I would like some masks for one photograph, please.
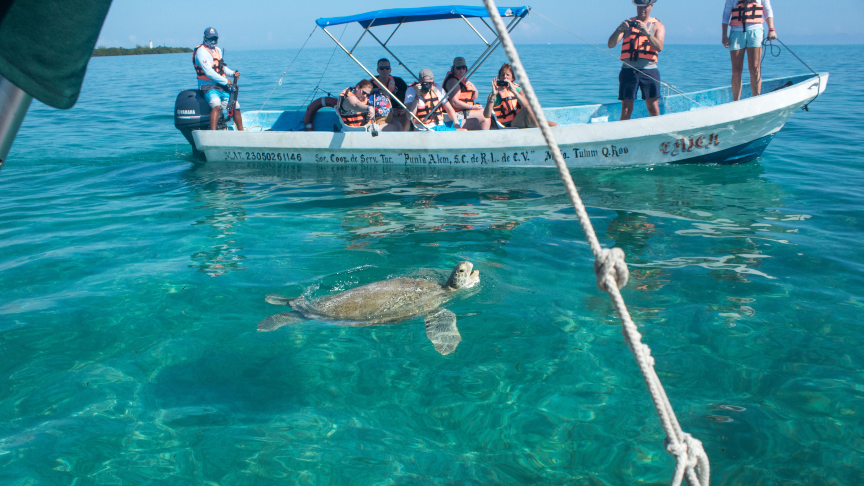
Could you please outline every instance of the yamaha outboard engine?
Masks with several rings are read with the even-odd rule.
[[[196,146],[191,133],[194,130],[208,130],[210,126],[210,114],[211,108],[199,89],[181,91],[178,96],[175,103],[174,122],[175,126],[184,136],[189,142],[193,149],[193,155],[199,158],[203,159],[204,155]]]

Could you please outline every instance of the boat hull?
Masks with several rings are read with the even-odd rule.
[[[686,111],[624,121],[553,127],[553,132],[569,167],[625,166],[677,163],[701,163],[716,164],[743,163],[759,157],[773,137],[793,114],[824,90],[828,75],[822,74],[764,95],[704,108],[697,106]],[[554,162],[538,129],[504,130],[461,132],[427,132],[381,133],[374,137],[369,132],[235,131],[199,131],[192,133],[198,148],[205,153],[208,161],[334,164],[383,164],[451,166],[553,166]],[[550,118],[554,118],[554,110],[550,109]]]

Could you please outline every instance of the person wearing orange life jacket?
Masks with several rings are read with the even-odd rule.
[[[367,124],[374,119],[375,112],[374,107],[368,104],[369,97],[372,91],[372,83],[367,80],[362,80],[356,86],[345,88],[340,94],[337,105],[337,110],[341,117],[344,124],[350,127],[359,127]]]
[[[514,82],[515,78],[511,64],[504,63],[499,70],[498,77],[492,79],[492,92],[489,96],[484,111],[484,116],[491,119],[493,115],[502,126],[517,128],[536,128],[538,124],[529,103],[522,93],[522,88]],[[554,122],[548,121],[549,126],[559,126]],[[498,128],[497,123],[493,127]]]
[[[400,102],[404,104],[404,100],[407,89],[407,83],[401,78],[396,76],[392,76],[392,68],[390,62],[387,58],[378,59],[377,66],[378,76],[369,79],[373,84],[373,93],[379,92],[384,93],[380,86],[386,87],[395,97],[390,99],[392,110],[391,114],[384,121],[388,123],[398,122],[402,128],[409,125],[407,111],[398,103]]]
[[[375,107],[370,102],[373,86],[369,80],[363,79],[356,86],[345,88],[340,94],[337,104],[337,110],[345,125],[351,127],[359,127],[364,126],[375,120]],[[383,123],[378,125],[379,131],[400,131],[402,126],[395,122],[393,123]]]
[[[622,103],[620,120],[630,120],[637,92],[641,90],[642,98],[651,117],[660,115],[659,98],[661,94],[661,81],[657,62],[659,53],[663,50],[665,38],[665,26],[657,19],[650,16],[655,0],[632,0],[637,7],[637,15],[622,22],[611,35],[607,44],[610,49],[615,48],[618,42],[622,42],[621,59],[623,63],[619,78],[619,99]]]
[[[758,96],[761,92],[761,66],[762,44],[764,35],[763,22],[767,22],[769,29],[767,39],[772,40],[777,38],[770,0],[726,0],[722,21],[722,44],[729,49],[732,65],[732,92],[734,101],[740,100],[741,95],[744,58],[746,53],[750,75],[750,84],[752,96]],[[726,33],[731,26],[731,34]]]
[[[223,108],[226,108],[230,97],[230,87],[233,83],[230,78],[236,75],[239,79],[239,71],[233,71],[226,66],[223,59],[221,48],[217,47],[218,35],[217,30],[209,26],[204,32],[204,38],[202,44],[196,47],[193,53],[193,64],[198,81],[199,90],[204,91],[205,98],[211,107],[210,118],[210,129],[215,130]],[[243,131],[239,102],[235,102],[233,119],[238,130]]]
[[[445,111],[451,120],[458,120],[456,113],[444,93],[434,81],[434,75],[430,69],[422,69],[419,74],[420,83],[414,83],[409,86],[406,92],[405,102],[408,109],[418,117],[424,124],[428,128],[435,131],[444,131],[463,130],[458,122],[444,122],[444,115]],[[438,105],[442,99],[446,100]],[[416,121],[414,121],[416,129]]]
[[[491,122],[491,118],[483,116],[483,105],[475,102],[479,95],[478,90],[472,82],[464,78],[468,72],[466,60],[462,57],[456,57],[442,84],[443,92],[450,93],[449,100],[458,116],[465,120],[463,126],[468,130],[489,130]]]

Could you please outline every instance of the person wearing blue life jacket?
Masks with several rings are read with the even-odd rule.
[[[204,38],[202,44],[196,47],[193,53],[193,63],[198,81],[199,90],[203,91],[205,98],[211,107],[210,118],[210,129],[215,131],[222,109],[227,108],[230,97],[232,82],[230,78],[236,75],[239,79],[239,71],[233,71],[225,65],[221,48],[217,47],[218,39],[218,33],[215,28],[209,27],[204,32]],[[233,117],[237,130],[243,131],[239,102],[235,102]]]
[[[726,0],[722,20],[722,45],[729,49],[732,65],[732,77],[731,81],[733,100],[737,101],[741,98],[743,68],[745,53],[748,59],[748,65],[750,76],[750,85],[752,96],[758,96],[761,92],[761,66],[762,44],[764,36],[763,23],[767,23],[769,28],[767,39],[772,40],[777,38],[770,0]]]

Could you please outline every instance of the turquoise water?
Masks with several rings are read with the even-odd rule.
[[[182,136],[171,125],[175,93],[194,84],[189,54],[93,59],[78,106],[65,113],[33,104],[0,179],[0,484],[340,484],[551,484],[584,485],[667,484],[674,468],[659,423],[607,297],[595,288],[590,253],[553,169],[461,170],[388,167],[232,166],[195,163]],[[827,93],[790,120],[759,161],[737,166],[666,166],[572,171],[603,245],[624,248],[632,272],[623,294],[657,362],[657,369],[685,430],[702,440],[711,461],[712,485],[849,485],[864,482],[864,376],[862,218],[862,98],[856,47],[792,47],[816,69],[832,72]],[[257,334],[259,320],[286,309],[264,303],[266,293],[324,295],[392,276],[446,272],[461,259],[473,261],[481,276],[478,293],[446,305],[456,314],[463,340],[454,354],[441,357],[427,340],[421,320],[383,327],[343,328],[314,322]],[[525,46],[519,50],[546,105],[614,101],[618,89],[616,64],[588,46]],[[669,46],[661,57],[663,78],[689,91],[728,84],[728,53],[718,46]],[[226,43],[228,64],[241,72],[243,109],[258,109],[296,51],[233,52]],[[266,108],[301,105],[320,76],[331,49],[305,51]],[[405,60],[425,58],[441,77],[454,54],[479,55],[475,48],[398,48]],[[321,85],[335,91],[361,76],[338,52]],[[787,53],[766,62],[766,78],[807,72]],[[374,62],[380,52],[361,47],[360,58]],[[500,57],[477,77],[491,79]]]

